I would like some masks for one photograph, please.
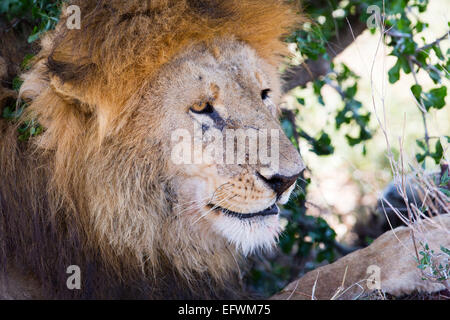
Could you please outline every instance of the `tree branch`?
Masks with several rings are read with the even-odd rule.
[[[423,47],[417,49],[416,52],[423,51],[433,46],[438,44],[442,41],[448,39],[446,40],[450,39],[450,37],[448,33],[445,34],[434,41],[433,42],[423,46]]]
[[[330,72],[330,61],[322,57],[316,60],[308,60],[300,65],[291,67],[286,70],[282,77],[283,82],[283,86],[282,88],[285,93],[298,86],[304,86],[309,82],[313,81],[319,77],[325,75]],[[359,15],[349,16],[348,22],[348,26],[339,30],[337,35],[328,42],[328,48],[327,53],[331,60],[347,48],[354,40],[358,36],[367,28],[366,23],[359,20]]]

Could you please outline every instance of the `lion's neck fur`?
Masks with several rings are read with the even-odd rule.
[[[187,227],[179,224],[171,211],[170,186],[168,177],[153,176],[154,181],[143,181],[147,170],[163,171],[146,161],[127,163],[131,159],[138,159],[139,155],[130,156],[123,147],[115,153],[111,147],[106,154],[99,150],[88,159],[83,160],[78,149],[60,159],[52,152],[44,153],[29,143],[17,142],[16,128],[2,121],[0,128],[2,139],[0,147],[0,266],[3,266],[0,282],[4,282],[13,267],[14,272],[32,277],[39,286],[39,296],[50,298],[217,298],[232,297],[238,292],[235,279],[238,266],[231,252],[224,243],[209,245],[197,237],[195,230],[181,230]],[[68,275],[66,271],[69,265],[78,265],[81,270],[82,290],[69,290],[66,285]],[[62,185],[58,178],[58,161],[71,170],[66,171],[67,183]],[[143,200],[156,206],[147,208],[139,207]],[[104,159],[96,165],[92,165],[99,156]],[[92,162],[86,167],[86,161]]]

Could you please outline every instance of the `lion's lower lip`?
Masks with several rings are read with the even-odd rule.
[[[273,205],[261,211],[253,213],[240,213],[236,212],[217,206],[213,205],[209,205],[216,210],[221,211],[222,213],[241,219],[246,219],[259,216],[263,216],[276,215],[279,213],[279,209],[277,205],[273,203]]]

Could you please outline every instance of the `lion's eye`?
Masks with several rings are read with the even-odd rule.
[[[261,91],[261,96],[262,100],[264,100],[268,98],[269,96],[269,94],[271,90],[269,89],[265,89]]]
[[[203,102],[199,103],[196,103],[191,106],[190,110],[195,113],[202,114],[212,113],[214,110],[212,105],[208,102]]]

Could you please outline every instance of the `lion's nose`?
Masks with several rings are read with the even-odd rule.
[[[262,180],[274,190],[277,195],[277,197],[280,197],[283,193],[285,191],[296,181],[299,176],[301,172],[300,170],[300,172],[294,175],[290,176],[284,176],[279,174],[275,174],[268,178],[259,173],[258,174]]]

